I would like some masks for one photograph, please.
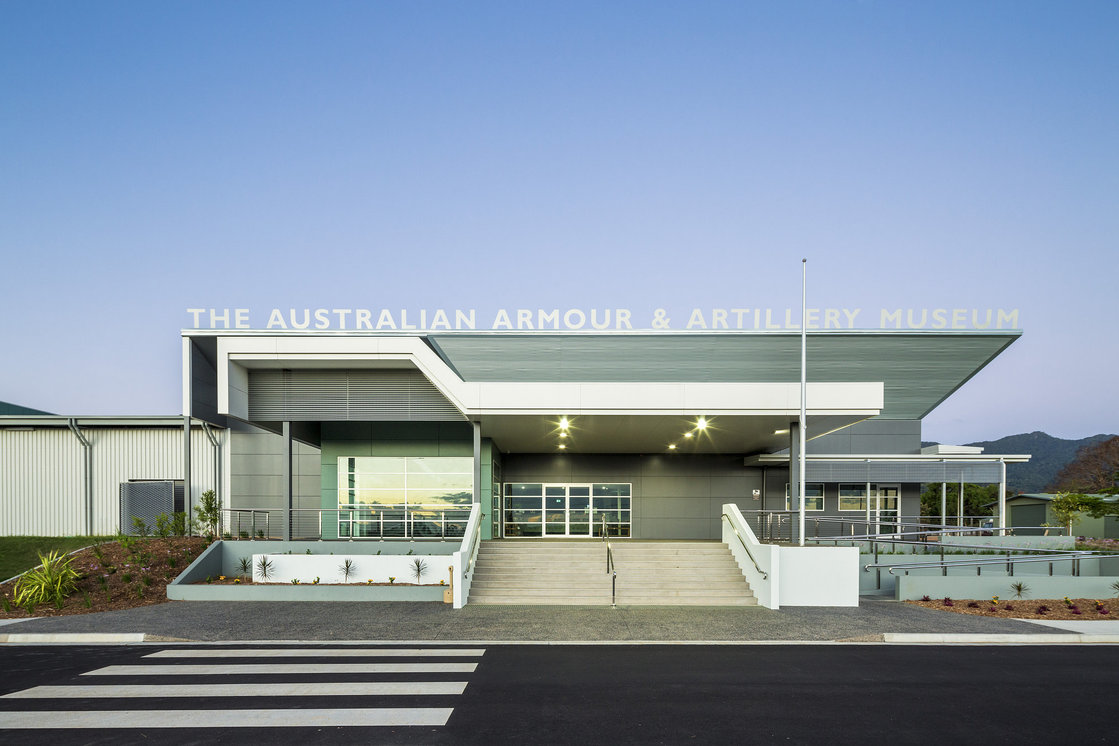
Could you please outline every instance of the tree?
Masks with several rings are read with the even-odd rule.
[[[1119,486],[1119,435],[1081,448],[1074,459],[1060,471],[1050,489],[1060,491],[1087,493],[1113,493]]]
[[[1060,492],[1049,503],[1050,510],[1060,527],[1068,529],[1069,536],[1073,535],[1073,525],[1079,521],[1082,513],[1092,513],[1099,508],[1099,498],[1091,498],[1083,494]]]

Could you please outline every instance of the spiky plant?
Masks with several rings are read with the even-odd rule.
[[[412,562],[413,566],[412,570],[415,576],[417,584],[420,584],[421,578],[427,572],[428,568],[426,561],[420,557],[415,557]]]

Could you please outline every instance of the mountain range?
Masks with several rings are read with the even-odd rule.
[[[1052,484],[1063,467],[1074,459],[1078,451],[1083,447],[1116,436],[1105,434],[1099,434],[1076,440],[1058,438],[1039,431],[1013,435],[994,440],[969,443],[965,445],[984,447],[984,454],[1029,454],[1033,457],[1025,464],[1007,464],[1008,494],[1043,492]],[[935,443],[923,443],[923,445],[935,445]]]

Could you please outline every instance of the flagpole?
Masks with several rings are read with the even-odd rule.
[[[806,400],[806,339],[807,335],[806,312],[806,257],[802,262],[802,304],[801,327],[801,370],[800,393],[799,434],[798,442],[799,450],[798,457],[799,461],[798,478],[799,513],[799,546],[804,546],[805,540],[806,505],[805,498]]]

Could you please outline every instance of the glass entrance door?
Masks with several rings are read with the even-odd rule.
[[[895,486],[878,485],[876,490],[875,509],[876,533],[892,533],[897,531],[900,518],[900,511],[899,488]]]
[[[607,535],[629,537],[631,489],[630,484],[571,484],[505,483],[504,488],[504,536],[508,538],[521,537],[544,537],[548,538],[601,536],[605,522]]]

